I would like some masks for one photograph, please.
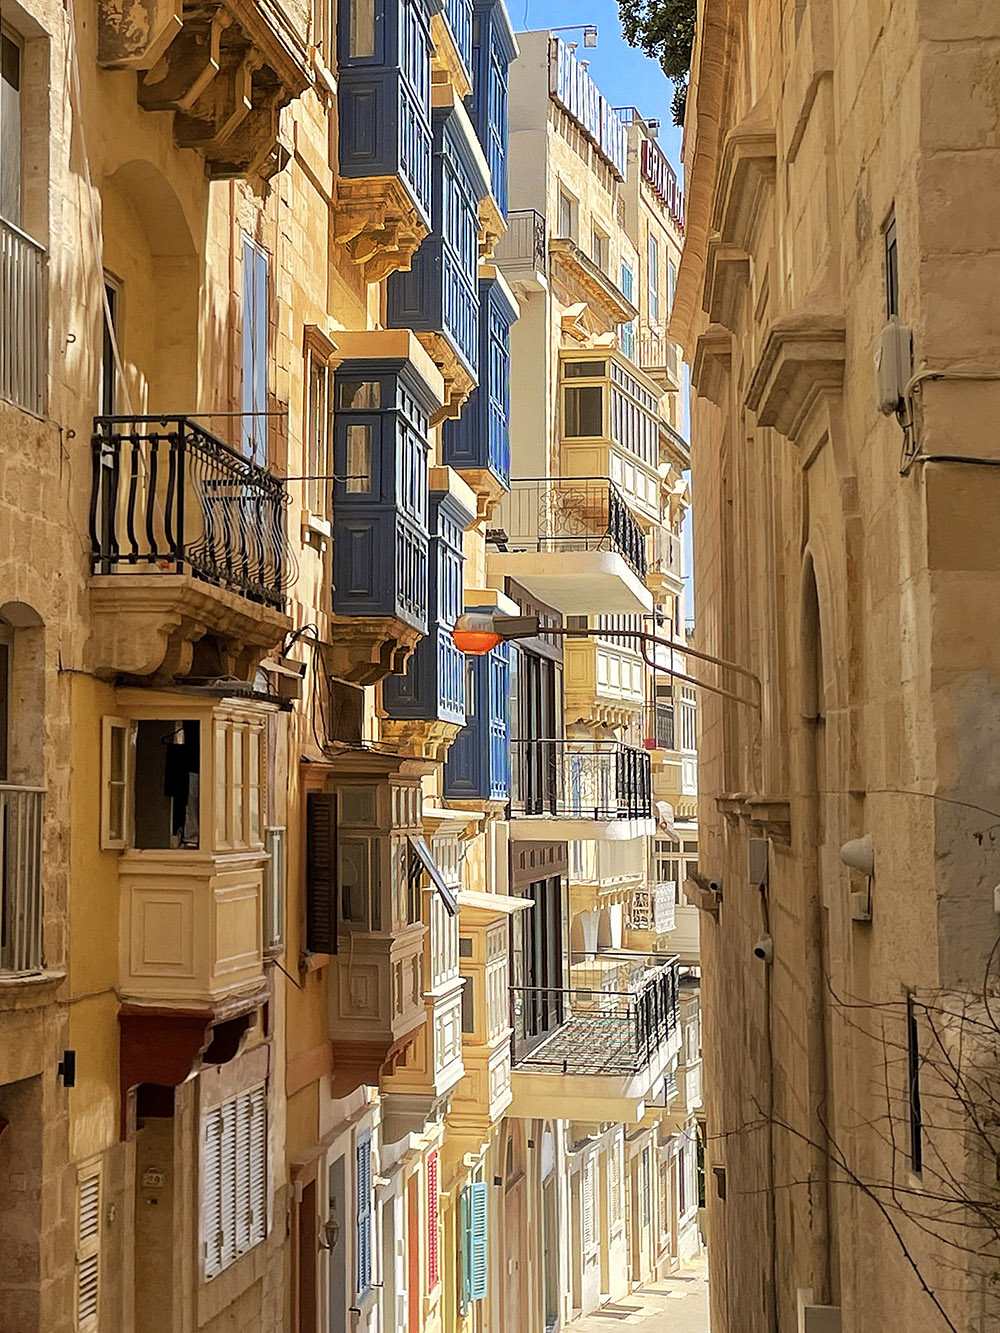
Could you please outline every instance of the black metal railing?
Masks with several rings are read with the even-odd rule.
[[[527,478],[511,480],[509,493],[503,498],[487,540],[506,551],[566,552],[590,550],[610,550],[621,555],[640,579],[645,579],[647,571],[646,536],[618,487],[607,478],[586,477],[582,478]]]
[[[516,817],[542,816],[596,820],[639,819],[651,817],[651,759],[647,751],[615,741],[551,739],[532,739],[512,741],[511,813]]]
[[[507,230],[496,246],[496,258],[501,267],[528,267],[542,273],[546,272],[546,220],[543,215],[532,209],[509,211],[507,217]]]
[[[188,417],[116,416],[95,418],[90,522],[93,573],[104,574],[147,569],[175,573],[185,572],[258,602],[282,608],[287,565],[285,550],[285,486],[279,478],[243,456]]]
[[[675,750],[675,723],[674,706],[672,702],[658,701],[654,704],[646,704],[643,713],[643,744],[646,749]]]
[[[609,968],[603,968],[604,956],[599,954],[593,958],[594,984],[575,984],[569,988],[511,987],[512,1011],[541,1003],[561,1007],[564,1022],[542,1041],[514,1059],[520,1070],[565,1074],[621,1076],[638,1073],[651,1064],[678,1027],[678,971],[676,958],[633,957]],[[619,989],[621,980],[630,975],[635,979]],[[581,975],[574,965],[574,978]]]

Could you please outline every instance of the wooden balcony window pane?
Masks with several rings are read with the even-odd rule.
[[[258,845],[262,838],[261,828],[262,788],[263,779],[262,770],[262,736],[260,731],[255,728],[248,731],[249,759],[247,768],[248,782],[248,808],[249,817],[248,840],[251,845]]]
[[[381,406],[381,381],[366,381],[340,380],[337,407],[342,410],[378,410]]]
[[[232,777],[231,796],[233,812],[232,819],[232,843],[235,845],[245,840],[244,820],[245,816],[245,801],[244,786],[245,762],[244,749],[245,733],[241,730],[233,732],[232,743]]]
[[[344,487],[348,493],[364,494],[370,492],[372,487],[372,459],[371,426],[366,423],[353,423],[347,426],[347,474]]]
[[[216,841],[218,846],[226,846],[230,844],[229,823],[229,774],[228,751],[229,732],[227,727],[220,725],[216,727],[215,740],[216,820]]]
[[[599,385],[567,387],[565,391],[565,434],[568,438],[595,437],[603,437],[603,390]]]
[[[373,57],[375,53],[375,0],[350,0],[350,57],[355,58]]]

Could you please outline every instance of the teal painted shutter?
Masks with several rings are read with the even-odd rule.
[[[488,1186],[483,1182],[476,1182],[469,1186],[470,1258],[469,1268],[470,1290],[470,1300],[479,1300],[485,1298],[487,1291],[488,1257],[487,1242],[488,1202]]]
[[[356,1150],[356,1197],[357,1235],[357,1292],[360,1297],[371,1287],[371,1135],[367,1132],[358,1142]]]

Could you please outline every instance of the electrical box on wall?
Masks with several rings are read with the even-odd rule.
[[[892,316],[875,343],[874,358],[876,385],[876,401],[879,411],[885,415],[892,415],[902,406],[905,390],[913,372],[913,334],[911,328],[901,323],[897,316]]]
[[[756,887],[764,884],[768,877],[769,845],[768,839],[752,837],[748,839],[748,879],[751,886]]]

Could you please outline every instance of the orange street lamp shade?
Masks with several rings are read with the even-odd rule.
[[[471,655],[485,655],[501,643],[504,636],[495,629],[492,614],[476,613],[466,613],[459,618],[452,632],[453,640],[457,648],[464,653]]]

